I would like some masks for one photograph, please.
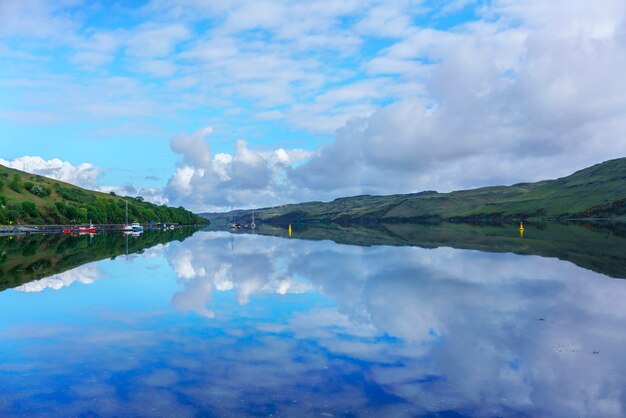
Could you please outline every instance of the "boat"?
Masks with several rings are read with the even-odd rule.
[[[174,228],[176,227],[172,224],[173,225],[170,225],[169,229],[172,230],[176,229]]]
[[[144,228],[141,224],[137,222],[133,222],[131,225],[131,229],[133,232],[142,231],[144,230]]]
[[[256,228],[255,217],[255,213],[253,210],[252,215],[252,221],[250,225],[250,228],[254,229]]]
[[[79,227],[78,229],[78,233],[83,234],[93,234],[97,233],[97,228],[90,222],[89,227]]]
[[[71,228],[65,228],[64,230],[63,228],[61,232],[67,234],[71,234],[75,231]]]
[[[240,228],[240,225],[235,223],[234,218],[233,206],[231,204],[231,211],[230,209],[231,215],[231,220],[227,225],[228,228],[231,229],[236,229]]]
[[[122,230],[125,231],[131,231],[133,230],[132,226],[128,224],[128,203],[126,200],[125,218],[125,224],[123,224]]]

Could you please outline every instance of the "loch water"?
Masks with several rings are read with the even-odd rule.
[[[527,224],[522,238],[515,225],[394,225],[369,228],[332,226],[295,229],[291,237],[280,227],[238,233],[216,230],[149,231],[136,238],[112,233],[93,236],[38,235],[0,238],[0,417],[97,417],[148,416],[171,417],[305,416],[326,417],[620,417],[626,415],[626,231],[623,224]]]

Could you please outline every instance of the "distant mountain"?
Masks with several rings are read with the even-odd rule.
[[[462,221],[585,218],[605,218],[626,217],[626,157],[601,163],[556,180],[547,180],[534,183],[522,183],[509,186],[499,186],[443,193],[431,191],[418,193],[381,196],[364,195],[337,199],[331,202],[312,202],[286,205],[255,210],[256,223],[291,224],[318,222],[353,223],[389,223],[431,221]],[[236,222],[250,222],[251,210],[240,210],[226,213],[200,214],[218,223],[223,223],[234,217]]]
[[[125,206],[128,201],[128,214],[130,222],[136,221],[144,223],[148,221],[186,224],[206,224],[207,220],[181,207],[177,208],[158,205],[143,201],[142,197],[125,197],[117,196],[113,193],[104,193],[88,190],[60,181],[10,168],[0,165],[0,225],[12,223],[33,224],[79,224],[91,221],[95,223],[115,223],[120,224],[125,222]]]

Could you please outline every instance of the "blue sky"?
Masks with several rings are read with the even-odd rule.
[[[618,0],[586,1],[408,1],[232,1],[228,2],[153,0],[130,2],[4,0],[0,6],[0,163],[83,185],[201,210],[262,206],[364,193],[382,194],[436,189],[441,191],[562,176],[587,165],[626,155],[626,88],[620,71],[626,63],[625,6]]]

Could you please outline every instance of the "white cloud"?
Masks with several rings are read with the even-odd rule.
[[[191,120],[208,109],[224,111],[210,120],[221,132],[236,132],[231,139],[244,138],[232,154],[212,154],[202,135],[175,137],[171,148],[184,157],[168,185],[166,195],[173,202],[203,210],[236,204],[249,206],[315,199],[328,199],[346,194],[406,192],[427,189],[443,190],[561,176],[599,161],[626,155],[626,83],[621,73],[626,64],[626,4],[620,0],[544,2],[537,0],[478,2],[456,0],[442,4],[404,0],[374,1],[309,1],[217,2],[155,0],[135,12],[145,20],[115,29],[88,26],[71,2],[9,1],[0,4],[2,50],[12,59],[1,84],[11,92],[10,101],[23,105],[0,110],[0,117],[15,123],[52,123],[74,119],[120,121],[139,119],[162,127],[171,121]],[[241,121],[272,122],[283,128],[326,134],[337,132],[334,142],[317,149],[306,163],[307,153],[285,149],[291,160],[276,162],[276,150],[262,149],[244,134]],[[64,46],[78,71],[59,74],[57,64],[64,59],[52,46]],[[458,12],[472,6],[476,20],[448,27]]]
[[[70,0],[53,2],[42,0],[3,0],[0,4],[0,36],[9,38],[16,37],[41,38],[50,41],[68,40],[72,38],[77,26],[76,22],[68,11],[76,3]]]
[[[234,204],[253,206],[254,197],[270,204],[311,199],[328,199],[348,194],[409,192],[430,189],[447,190],[559,177],[600,161],[626,155],[626,85],[621,71],[626,65],[626,5],[619,1],[607,0],[593,6],[584,1],[542,3],[529,0],[521,3],[502,1],[475,9],[483,18],[445,31],[415,26],[379,36],[397,39],[363,64],[372,77],[328,86],[311,96],[300,95],[298,101],[285,108],[258,113],[258,118],[285,120],[301,129],[326,132],[340,126],[334,141],[316,150],[309,160],[282,172],[280,182],[270,181],[273,171],[261,162],[236,164],[247,156],[248,146],[240,146],[233,156],[219,156],[219,162],[208,171],[219,176],[195,175],[185,183],[185,194],[172,193],[173,199],[189,202],[188,197],[196,194],[210,197],[192,200],[194,206]],[[320,67],[304,67],[283,56],[252,55],[231,43],[231,62],[237,66],[249,58],[248,64],[233,71],[233,79],[238,79],[237,93],[271,97],[267,104],[282,103],[295,93],[288,85],[297,77]],[[276,36],[304,35],[314,30],[305,26],[294,32],[274,18],[290,12],[275,4],[277,11],[273,16],[253,15],[248,5],[229,14],[229,32],[241,27],[273,30]],[[375,30],[377,24],[402,15],[404,4],[394,2],[394,7],[369,9],[356,27],[365,32]],[[467,7],[469,3],[460,0],[438,10],[443,15]],[[331,10],[317,22],[327,22],[337,16]],[[177,182],[189,172],[183,168],[171,183]],[[282,51],[263,39],[258,45],[272,45],[271,53]],[[281,73],[291,66],[292,72],[281,81]],[[348,4],[339,13],[354,13]],[[227,190],[228,199],[214,198]],[[274,81],[267,81],[280,68]]]
[[[166,56],[173,52],[177,44],[189,38],[191,34],[187,28],[179,24],[174,24],[165,26],[143,25],[133,31],[127,42],[126,52],[130,55],[145,58],[153,58]]]
[[[95,187],[101,172],[97,167],[89,163],[83,163],[78,165],[74,165],[67,161],[63,161],[57,158],[46,160],[38,156],[23,156],[10,161],[5,160],[0,158],[0,164],[12,168],[62,181],[86,188]]]
[[[67,161],[63,161],[57,158],[46,160],[38,156],[22,156],[9,161],[0,158],[0,164],[12,168],[58,180],[78,186],[83,188],[105,192],[105,193],[114,192],[119,195],[126,196],[141,196],[147,201],[157,204],[168,204],[168,200],[164,195],[162,189],[146,187],[136,187],[129,183],[123,186],[115,186],[101,185],[98,180],[102,173],[101,169],[90,163],[83,163],[75,165]]]
[[[136,67],[138,71],[144,72],[152,76],[157,77],[167,77],[176,74],[177,68],[174,64],[169,61],[165,60],[147,60],[138,62]]]
[[[173,202],[184,202],[185,206],[195,210],[202,210],[227,207],[233,204],[242,204],[245,200],[248,206],[261,206],[275,201],[283,193],[291,193],[288,189],[291,185],[285,183],[286,173],[296,164],[306,159],[310,154],[303,150],[287,150],[280,148],[273,151],[260,151],[250,150],[246,141],[237,141],[233,155],[222,153],[212,154],[206,136],[213,131],[209,127],[189,135],[181,135],[172,139],[171,144],[173,151],[182,154],[182,163],[169,180],[165,190],[167,198]]]
[[[122,41],[120,32],[109,32],[97,31],[85,37],[76,48],[76,53],[69,59],[74,63],[89,68],[99,67],[111,63],[114,59],[114,55],[116,51],[120,46]]]
[[[333,143],[319,150],[312,159],[291,173],[293,182],[316,191],[336,189],[328,197],[353,193],[380,193],[403,192],[436,188],[444,191],[456,188],[534,180],[565,175],[575,170],[597,162],[626,155],[626,118],[620,116],[626,108],[626,86],[620,71],[626,63],[626,47],[623,41],[625,6],[617,2],[605,2],[584,20],[575,20],[586,9],[579,3],[573,5],[575,12],[556,18],[557,12],[565,4],[543,4],[539,9],[518,7],[505,3],[497,3],[496,11],[504,17],[493,23],[486,22],[470,24],[451,33],[428,30],[419,31],[390,47],[374,60],[396,60],[395,71],[406,77],[415,77],[414,60],[425,60],[429,69],[425,83],[427,95],[420,99],[406,100],[379,110],[370,117],[349,123],[339,131]],[[510,27],[507,22],[521,19],[524,24]]]

